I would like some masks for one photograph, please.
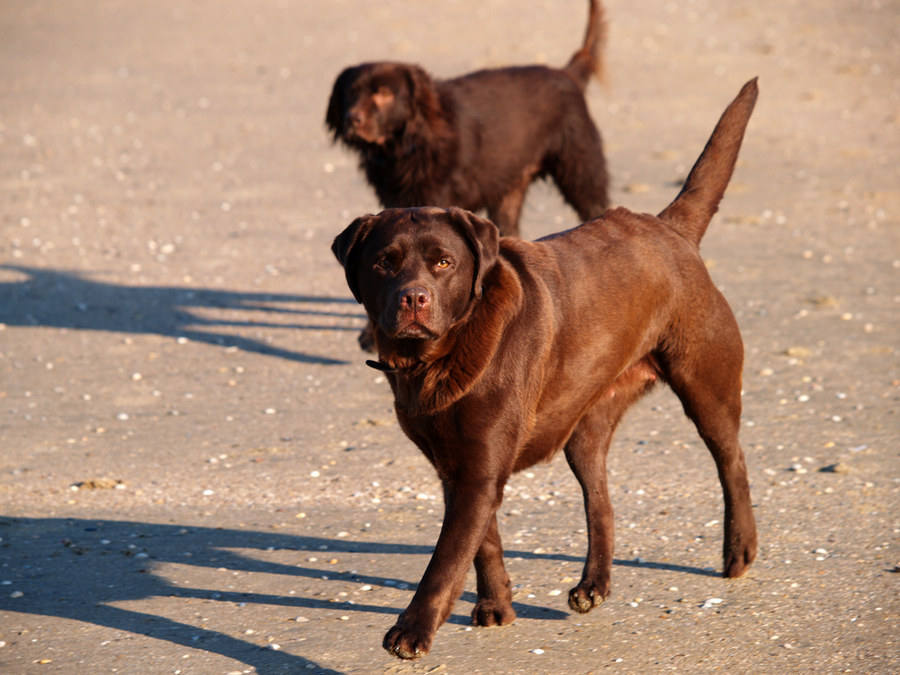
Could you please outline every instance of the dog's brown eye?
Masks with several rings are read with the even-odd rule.
[[[441,269],[444,269],[449,267],[451,263],[448,259],[442,259],[437,263],[437,267]]]
[[[385,271],[390,271],[392,268],[390,261],[386,258],[382,258],[377,261],[376,264],[377,267]]]

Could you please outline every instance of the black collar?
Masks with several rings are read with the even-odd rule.
[[[366,365],[376,370],[387,373],[392,373],[396,372],[396,369],[392,368],[388,365],[382,362],[374,360],[366,360]]]

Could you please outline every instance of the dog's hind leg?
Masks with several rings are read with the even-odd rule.
[[[512,597],[509,577],[504,566],[502,546],[497,524],[496,514],[494,515],[488,530],[474,559],[477,578],[477,603],[472,612],[472,623],[481,626],[505,625],[511,623],[516,616],[512,606]]]
[[[521,182],[504,195],[495,203],[488,205],[487,212],[488,218],[497,225],[501,236],[520,236],[519,223],[526,193],[529,185],[533,179],[534,171],[528,171],[523,176]]]
[[[546,163],[546,169],[559,189],[565,201],[575,209],[582,221],[587,221],[600,216],[609,207],[608,188],[608,176],[601,137],[589,118],[585,117],[580,122],[580,128],[568,138],[564,139],[562,150]]]
[[[736,577],[743,574],[755,558],[757,549],[757,533],[752,508],[745,457],[738,440],[741,410],[741,380],[743,348],[737,325],[724,299],[719,296],[717,302],[708,308],[693,312],[690,316],[716,317],[715,330],[691,330],[692,339],[684,353],[666,362],[664,374],[715,460],[724,498],[723,577]]]

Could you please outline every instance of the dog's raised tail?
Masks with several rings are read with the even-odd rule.
[[[605,45],[607,32],[607,24],[604,10],[599,0],[590,0],[588,21],[583,45],[571,58],[564,70],[581,85],[582,89],[586,87],[592,75],[603,81],[604,77],[604,71],[601,54]]]
[[[690,172],[681,191],[672,203],[659,214],[660,218],[667,221],[684,236],[698,245],[719,205],[733,172],[746,128],[758,96],[757,77],[744,84],[740,92],[723,113],[703,151]]]

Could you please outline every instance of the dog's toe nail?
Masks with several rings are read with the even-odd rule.
[[[581,613],[587,613],[604,602],[605,598],[601,593],[595,590],[585,591],[577,588],[570,591],[569,600],[569,605],[572,610]]]

